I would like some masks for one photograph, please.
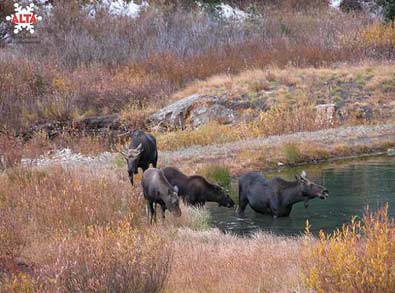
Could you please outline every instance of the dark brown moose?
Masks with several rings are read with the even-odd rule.
[[[147,211],[150,223],[152,224],[153,220],[156,222],[156,204],[161,205],[162,217],[165,218],[165,210],[167,209],[177,217],[181,216],[181,211],[179,205],[178,188],[177,186],[173,186],[168,182],[163,173],[162,170],[154,168],[149,168],[144,172],[143,177],[141,182],[142,184],[144,196],[147,202]]]
[[[148,134],[140,130],[135,130],[131,136],[131,142],[129,147],[125,147],[124,151],[119,151],[127,161],[129,178],[132,185],[134,184],[133,179],[133,175],[138,173],[138,167],[142,168],[143,172],[148,169],[150,164],[155,168],[156,168],[158,157],[157,147],[156,140],[151,134]]]
[[[306,173],[303,171],[301,175],[295,175],[296,181],[288,181],[277,177],[271,180],[267,180],[259,172],[251,172],[242,176],[239,181],[239,201],[238,214],[242,216],[248,204],[255,212],[272,215],[275,218],[289,216],[293,206],[295,203],[303,201],[306,208],[307,208],[310,200],[317,197],[324,199],[328,197],[328,190],[324,187],[314,183],[306,178]]]
[[[209,183],[204,177],[196,175],[192,176],[188,176],[184,174],[176,168],[172,167],[166,167],[162,169],[165,176],[171,185],[176,185],[179,189],[179,195],[183,198],[184,202],[190,205],[203,205],[207,202],[215,202],[219,204],[219,206],[229,207],[229,208],[234,206],[234,202],[224,191],[220,186],[213,184]]]

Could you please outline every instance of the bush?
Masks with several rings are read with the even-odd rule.
[[[285,155],[286,159],[290,164],[294,164],[300,161],[301,159],[301,154],[299,149],[295,144],[289,143],[290,144],[285,144],[283,148],[283,151]]]
[[[162,239],[158,236],[159,232],[153,227],[151,231],[145,230],[137,230],[127,222],[122,222],[117,228],[99,227],[89,227],[86,233],[81,235],[56,238],[48,249],[48,254],[44,262],[42,272],[50,278],[44,282],[48,291],[85,292],[162,292],[169,272],[171,257],[171,247]]]
[[[47,170],[10,169],[0,179],[0,206],[2,213],[8,215],[17,223],[23,224],[24,239],[28,238],[28,235],[39,233],[49,235],[57,231],[81,231],[91,225],[115,225],[126,218],[130,219],[136,227],[140,224],[139,218],[144,213],[142,197],[136,192],[132,200],[129,189],[131,184],[126,181],[120,181],[115,177],[90,173],[81,174],[80,172],[70,170],[66,171],[59,167],[54,167]]]
[[[200,170],[200,173],[204,176],[210,181],[214,182],[227,189],[229,189],[231,184],[231,177],[229,169],[225,166],[215,165],[209,165]]]
[[[345,225],[340,229],[331,234],[326,234],[321,231],[319,237],[319,241],[312,247],[308,245],[305,250],[305,258],[310,261],[305,262],[305,281],[307,286],[319,292],[392,292],[395,285],[395,265],[394,261],[395,255],[395,224],[393,219],[389,219],[388,214],[388,206],[386,206],[375,213],[365,215],[362,221],[353,219],[349,225]]]

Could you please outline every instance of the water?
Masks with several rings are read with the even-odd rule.
[[[389,203],[389,216],[395,217],[395,157],[384,156],[360,160],[352,160],[322,164],[300,168],[289,168],[277,173],[264,173],[267,178],[278,176],[291,180],[295,174],[305,170],[312,181],[323,185],[329,190],[330,196],[327,200],[315,199],[310,201],[310,205],[306,210],[302,202],[295,204],[289,217],[274,219],[270,216],[256,213],[248,207],[244,218],[238,218],[233,209],[220,208],[213,204],[208,205],[211,217],[211,224],[224,231],[231,232],[241,235],[247,235],[260,230],[267,231],[280,235],[298,235],[304,232],[306,220],[310,222],[312,234],[317,234],[320,229],[330,232],[350,221],[353,216],[362,217],[368,205],[371,212]],[[234,190],[233,198],[237,204],[237,180],[235,179],[232,185]]]

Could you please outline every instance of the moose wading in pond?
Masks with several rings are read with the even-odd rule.
[[[203,177],[198,175],[188,176],[184,174],[176,168],[172,167],[166,167],[162,169],[165,176],[170,183],[179,187],[179,195],[183,198],[184,202],[190,205],[203,205],[207,202],[215,202],[222,206],[230,208],[234,206],[234,201],[230,197],[221,187],[215,184],[210,183]]]
[[[165,218],[165,210],[167,209],[177,217],[181,216],[181,211],[179,206],[178,187],[176,186],[172,186],[165,177],[162,170],[154,168],[150,168],[144,172],[143,177],[141,182],[143,189],[144,198],[146,199],[147,203],[147,213],[151,224],[154,220],[156,223],[156,204],[161,205],[162,217]]]
[[[259,172],[250,172],[242,176],[239,181],[239,206],[237,211],[239,215],[243,215],[248,204],[256,213],[269,214],[275,218],[289,216],[293,206],[295,203],[303,201],[306,208],[307,208],[310,200],[318,197],[322,199],[327,198],[329,194],[326,188],[312,182],[306,177],[306,173],[303,171],[301,175],[295,175],[296,181],[287,181],[281,178],[277,177],[270,180],[265,179]]]
[[[123,151],[119,151],[126,160],[127,161],[128,173],[129,178],[132,185],[134,184],[133,177],[134,174],[138,174],[138,167],[142,168],[143,172],[148,169],[151,163],[155,169],[157,165],[158,155],[157,146],[155,137],[140,130],[135,130],[131,136],[131,142],[128,148]]]

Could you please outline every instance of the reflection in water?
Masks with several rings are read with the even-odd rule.
[[[276,234],[287,235],[295,235],[303,233],[307,218],[311,225],[311,232],[316,233],[322,229],[326,232],[330,232],[348,222],[354,216],[362,216],[367,206],[373,211],[389,202],[389,216],[395,216],[395,157],[378,157],[369,159],[335,162],[299,168],[290,168],[277,173],[265,174],[267,178],[279,176],[292,181],[295,173],[300,173],[302,169],[306,170],[308,177],[315,182],[323,185],[328,188],[330,195],[327,200],[313,199],[310,203],[309,208],[305,209],[302,202],[295,204],[289,217],[274,219],[270,216],[257,214],[248,207],[245,218],[237,218],[233,209],[220,208],[214,205],[208,205],[211,217],[211,223],[224,231],[231,232],[242,235],[247,235],[259,230],[270,231]],[[237,180],[233,181],[235,203],[238,203],[237,192]]]

